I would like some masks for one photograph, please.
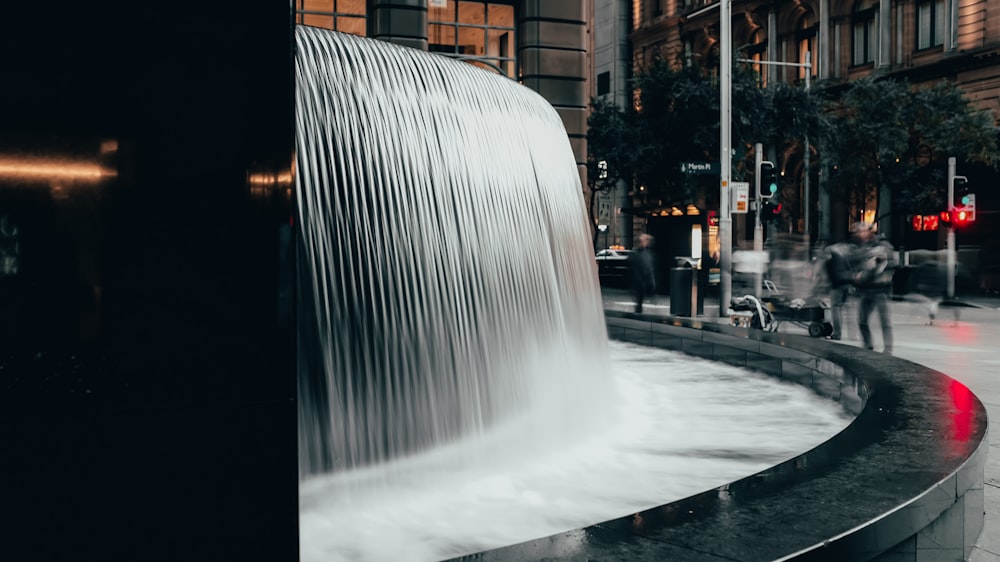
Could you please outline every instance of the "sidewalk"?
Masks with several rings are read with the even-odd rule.
[[[929,325],[926,307],[920,302],[905,299],[892,301],[890,306],[893,323],[894,351],[897,356],[945,373],[970,388],[986,407],[991,427],[987,437],[989,449],[985,472],[985,525],[970,560],[974,562],[1000,562],[1000,430],[993,428],[994,420],[1000,420],[1000,298],[983,296],[961,298],[954,306],[942,305],[934,322]],[[604,288],[602,293],[605,310],[634,312],[634,300],[628,290]],[[843,341],[829,341],[830,345],[861,345],[856,326],[856,306],[853,302],[846,307],[844,319],[845,332]],[[645,315],[670,315],[670,296],[658,295],[643,305]],[[711,321],[728,322],[728,318],[720,316],[718,298],[705,299],[704,314],[695,317]],[[779,332],[807,335],[806,329],[788,322],[779,324]],[[873,318],[876,350],[881,349],[881,333],[877,319]]]

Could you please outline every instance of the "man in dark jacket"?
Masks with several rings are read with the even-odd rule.
[[[831,339],[840,340],[842,336],[842,321],[843,311],[853,286],[854,277],[850,262],[852,246],[844,242],[840,242],[827,247],[826,271],[830,287],[830,307],[832,328]]]
[[[854,226],[854,238],[857,245],[855,252],[855,284],[860,294],[858,314],[858,323],[864,346],[868,349],[874,349],[869,322],[872,312],[877,311],[882,330],[884,353],[891,354],[893,350],[893,334],[889,308],[889,299],[892,288],[892,282],[897,263],[892,245],[884,238],[877,235],[871,224],[861,222]]]
[[[655,255],[652,247],[653,236],[641,233],[638,244],[629,257],[632,290],[636,300],[635,311],[641,314],[644,300],[653,295],[655,290]]]

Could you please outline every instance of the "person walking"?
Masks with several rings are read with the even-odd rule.
[[[893,247],[884,237],[878,235],[870,223],[861,222],[855,224],[853,228],[855,246],[854,253],[855,285],[859,291],[858,316],[858,325],[864,347],[873,351],[874,345],[869,322],[873,312],[877,312],[882,332],[883,352],[891,355],[893,351],[893,333],[889,307],[889,300],[892,288],[893,277],[897,264]]]
[[[830,340],[840,340],[843,335],[842,327],[844,310],[853,288],[854,277],[851,265],[851,256],[852,248],[851,244],[844,242],[838,242],[828,247],[825,265],[829,286],[830,310],[832,329]]]
[[[644,301],[653,295],[656,287],[655,276],[655,256],[653,246],[654,237],[645,233],[640,235],[638,244],[629,257],[632,291],[636,300],[635,313],[641,313]]]

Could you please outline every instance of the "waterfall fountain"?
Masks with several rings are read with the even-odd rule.
[[[541,96],[508,79],[447,58],[389,44],[314,28],[296,29],[296,182],[299,261],[299,378],[300,532],[303,559],[384,559],[405,552],[407,558],[431,560],[491,548],[574,528],[685,496],[781,461],[842,427],[846,418],[803,389],[793,388],[796,420],[821,412],[819,425],[795,437],[783,428],[788,424],[745,407],[742,434],[699,412],[723,388],[750,396],[759,393],[763,377],[661,354],[643,358],[681,378],[635,376],[643,361],[621,372],[630,353],[615,347],[618,359],[612,362],[576,166],[559,115]],[[675,391],[688,398],[698,393],[685,387],[684,379],[712,388],[688,411],[668,396]],[[698,430],[728,434],[729,438],[692,437]],[[512,517],[512,504],[539,504]],[[723,403],[709,411],[731,416]],[[769,428],[782,428],[779,435],[767,437]],[[625,479],[631,485],[609,495]]]

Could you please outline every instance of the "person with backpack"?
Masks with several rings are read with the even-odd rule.
[[[858,316],[858,325],[864,347],[873,351],[874,346],[869,322],[873,312],[877,312],[882,332],[883,353],[892,354],[893,348],[893,333],[889,307],[893,278],[897,265],[894,247],[883,237],[878,235],[870,223],[861,222],[854,225],[854,239],[856,246],[854,253],[855,284],[859,293]]]

